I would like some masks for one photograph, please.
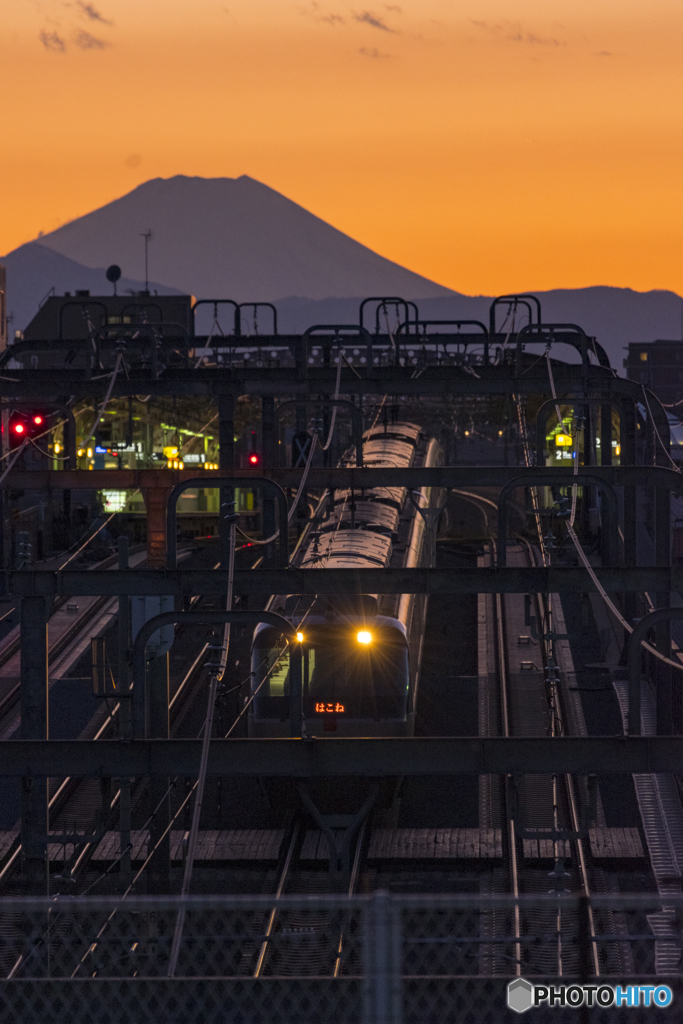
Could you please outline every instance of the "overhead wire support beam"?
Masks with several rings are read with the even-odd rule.
[[[498,497],[497,556],[497,564],[499,568],[506,565],[507,512],[508,502],[514,490],[520,486],[541,485],[572,486],[576,485],[597,484],[602,491],[605,502],[609,532],[607,548],[608,553],[607,562],[613,564],[618,560],[616,540],[619,523],[617,496],[611,484],[604,477],[600,477],[591,469],[580,469],[569,477],[566,471],[562,472],[552,469],[538,468],[507,481],[502,488]]]
[[[580,567],[507,567],[461,568],[457,570],[432,568],[314,569],[252,569],[234,570],[234,585],[236,593],[265,595],[280,594],[394,594],[574,593],[599,592],[588,571]],[[50,572],[25,570],[9,571],[0,574],[0,593],[23,596],[159,595],[186,596],[222,594],[228,583],[228,570],[142,570],[103,570]],[[607,593],[683,591],[683,566],[605,567],[595,569],[596,576]]]
[[[519,486],[543,486],[547,483],[570,487],[575,481],[572,468],[552,467],[453,466],[400,468],[371,467],[311,467],[307,479],[310,489],[356,489],[375,487],[457,487],[502,486],[514,479],[519,479]],[[139,470],[57,470],[11,471],[2,483],[4,489],[37,489],[50,488],[133,489],[149,487],[171,487],[196,481],[196,470],[143,469]],[[652,486],[669,490],[675,493],[683,490],[683,475],[672,469],[660,466],[622,466],[604,465],[587,467],[592,477],[612,487]],[[264,479],[261,471],[235,470],[205,471],[201,478],[202,487],[219,486],[224,480],[231,486],[257,487]],[[297,488],[301,480],[302,469],[272,467],[267,478],[283,488]]]
[[[114,397],[133,395],[142,391],[154,397],[171,394],[216,396],[227,388],[238,394],[319,394],[332,392],[336,377],[334,367],[307,366],[307,376],[300,376],[295,367],[233,367],[198,368],[189,373],[185,368],[168,367],[155,377],[152,373],[137,373],[129,380],[122,374],[117,378],[112,393]],[[515,392],[525,394],[550,393],[547,370],[544,365],[529,367],[518,375],[511,374],[508,366],[479,366],[476,378],[457,366],[429,365],[419,377],[415,377],[413,366],[366,366],[361,377],[348,370],[342,373],[341,394],[374,394],[389,389],[405,395],[507,394],[513,384]],[[40,367],[27,370],[12,370],[12,379],[0,381],[0,395],[12,397],[26,396],[30,401],[42,396],[69,393],[76,398],[105,396],[108,386],[107,379],[90,379],[81,371]],[[553,370],[558,391],[586,389],[643,402],[642,386],[635,381],[615,376],[609,368],[592,365],[587,369],[581,366],[557,363]],[[653,413],[665,423],[660,404],[655,398]],[[436,334],[431,337],[436,344],[441,338]]]
[[[337,776],[382,778],[397,776],[538,773],[636,773],[683,772],[683,745],[678,737],[612,736],[574,737],[449,737],[302,739],[212,739],[206,774],[219,776],[324,778]],[[138,777],[197,776],[203,741],[192,739],[142,739],[125,742],[114,740],[13,740],[0,744],[0,777],[24,777],[30,768],[32,778],[90,776]]]

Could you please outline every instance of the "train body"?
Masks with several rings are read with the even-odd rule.
[[[427,602],[427,595],[403,595],[319,596],[275,595],[266,607],[286,617],[297,630],[302,649],[303,716],[307,736],[382,736],[409,735],[413,732]],[[427,486],[410,496],[406,487],[377,488],[352,494],[346,489],[323,495],[293,554],[292,565],[299,568],[334,568],[421,567],[430,565],[432,547],[425,520],[415,507],[431,508],[441,500],[441,492]],[[275,628],[263,624],[255,630],[252,647],[252,697],[249,721],[249,735],[265,737],[290,735],[289,678],[291,653]],[[363,457],[365,466],[410,467],[442,465],[443,455],[437,442],[424,436],[418,425],[402,422],[374,427],[363,434]]]

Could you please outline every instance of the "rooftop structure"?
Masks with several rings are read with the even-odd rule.
[[[24,339],[45,341],[62,339],[77,340],[87,338],[93,329],[97,330],[109,326],[140,324],[163,325],[165,337],[192,335],[192,306],[195,299],[189,295],[159,295],[142,292],[132,295],[105,295],[91,296],[89,290],[79,290],[72,293],[68,292],[61,296],[49,296],[24,330]]]
[[[683,340],[670,340],[658,339],[647,343],[631,343],[628,347],[628,356],[624,363],[628,378],[646,386],[654,392],[664,405],[670,405],[683,400]]]

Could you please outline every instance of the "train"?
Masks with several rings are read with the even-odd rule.
[[[404,736],[413,734],[428,595],[303,596],[273,595],[265,607],[288,618],[302,646],[303,719],[306,736]],[[291,563],[295,568],[409,568],[429,566],[435,556],[430,529],[418,508],[432,508],[442,502],[442,489],[424,487],[410,495],[407,487],[370,487],[359,493],[342,490],[323,493],[293,553]],[[290,736],[289,680],[291,651],[275,627],[260,623],[252,639],[249,735],[256,737]],[[443,451],[436,440],[425,435],[419,425],[406,421],[372,427],[363,433],[363,461],[365,466],[407,468],[443,465]],[[349,451],[341,460],[341,465],[351,464],[353,457]]]

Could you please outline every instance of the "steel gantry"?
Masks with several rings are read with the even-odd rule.
[[[384,394],[441,399],[519,395],[544,399],[537,417],[538,461],[542,453],[548,409],[555,404],[600,408],[602,435],[611,437],[611,409],[619,410],[623,464],[612,466],[611,447],[603,444],[598,466],[594,445],[588,443],[580,473],[548,467],[448,467],[400,470],[378,467],[310,468],[306,484],[312,490],[382,487],[503,487],[499,505],[499,542],[506,533],[506,499],[516,487],[598,487],[606,498],[603,528],[609,531],[605,563],[594,572],[604,590],[629,595],[651,590],[664,607],[671,591],[683,591],[683,566],[670,566],[670,495],[682,491],[682,475],[668,467],[669,423],[663,406],[637,383],[614,376],[602,349],[575,324],[542,324],[538,300],[532,296],[505,296],[493,303],[490,326],[462,321],[453,326],[476,328],[470,333],[419,335],[421,340],[483,346],[484,356],[474,375],[461,366],[425,366],[419,375],[400,361],[411,333],[429,325],[407,314],[400,338],[379,335],[379,305],[374,337],[361,325],[318,325],[301,335],[259,336],[259,346],[272,344],[291,352],[293,367],[192,366],[189,353],[206,338],[173,337],[179,354],[174,366],[159,359],[158,324],[140,325],[151,360],[115,376],[93,373],[132,343],[125,331],[100,335],[94,349],[88,340],[19,343],[4,360],[0,396],[8,405],[111,397],[206,397],[218,403],[220,470],[201,475],[201,487],[220,487],[223,496],[236,486],[260,487],[271,506],[277,499],[280,515],[264,514],[264,530],[280,534],[276,566],[234,572],[235,592],[248,595],[317,594],[590,593],[597,587],[585,568],[518,568],[505,566],[504,544],[499,544],[499,565],[473,569],[296,569],[288,566],[287,515],[284,488],[298,488],[302,470],[276,467],[277,397],[303,408],[311,404],[347,407],[352,417],[358,449],[362,398]],[[79,775],[164,777],[197,774],[200,741],[144,738],[144,637],[138,644],[133,683],[139,685],[132,740],[63,742],[48,739],[47,620],[53,597],[64,595],[166,595],[180,600],[200,594],[226,594],[229,570],[195,571],[175,568],[175,506],[182,489],[200,482],[193,471],[9,470],[0,485],[5,490],[140,489],[146,500],[152,569],[117,571],[2,571],[0,593],[20,600],[22,655],[21,672],[22,738],[0,743],[0,775],[22,777],[22,841],[27,858],[35,864],[44,858],[47,838],[47,778]],[[681,740],[670,736],[640,737],[625,737],[218,740],[211,745],[209,774],[312,778],[340,775],[381,776],[534,772],[626,772],[683,771]],[[234,466],[234,409],[241,394],[261,398],[265,469],[250,473]],[[636,565],[636,490],[642,487],[655,489],[655,566]],[[508,343],[494,321],[498,305],[526,307],[531,323],[512,335],[513,362],[491,365],[491,347]],[[549,363],[525,357],[525,344],[553,345],[568,342],[581,354],[581,365],[552,364],[557,399],[550,399]],[[85,371],[55,366],[22,368],[22,358],[45,350],[71,352],[85,354]],[[331,347],[352,335],[365,353],[365,366],[337,368],[330,363]],[[644,400],[650,414],[646,421],[651,465],[636,466],[637,407]],[[241,336],[239,304],[235,304],[235,334],[220,338],[220,348],[243,349],[255,340]],[[619,523],[615,488],[623,488],[624,565],[618,565],[616,535]],[[657,647],[669,651],[667,609],[658,616]],[[309,365],[312,341],[323,349],[323,366]],[[630,724],[638,717],[636,684],[632,679]],[[379,352],[391,350],[393,365],[374,365]],[[70,416],[69,448],[71,456],[76,432]],[[388,306],[404,300],[373,299]]]

